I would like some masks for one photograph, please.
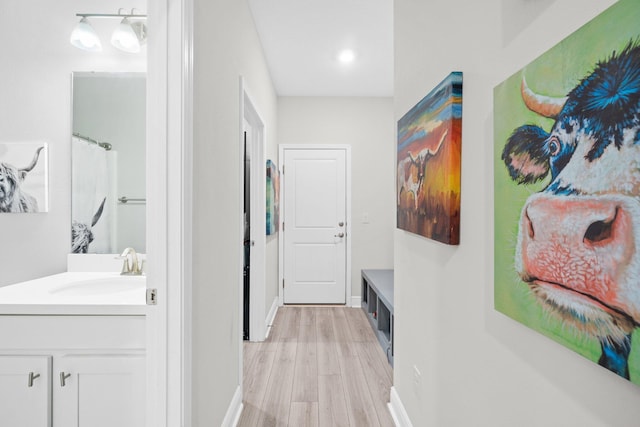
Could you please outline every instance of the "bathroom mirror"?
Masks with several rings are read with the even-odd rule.
[[[72,219],[71,253],[120,253],[127,247],[132,247],[141,252],[146,252],[145,220],[146,212],[145,152],[146,130],[146,73],[100,72],[73,72],[72,77],[72,135],[71,139],[72,189]]]

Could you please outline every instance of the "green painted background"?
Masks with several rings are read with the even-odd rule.
[[[546,314],[530,294],[527,285],[520,281],[514,267],[514,258],[520,212],[528,196],[544,188],[549,183],[549,177],[535,185],[517,185],[510,179],[506,167],[501,159],[502,150],[508,138],[517,127],[526,124],[536,124],[549,131],[554,122],[530,111],[525,107],[520,94],[520,84],[523,72],[530,88],[537,93],[552,96],[564,96],[592,71],[599,61],[606,61],[614,51],[620,51],[632,40],[640,39],[640,0],[621,0],[498,86],[494,90],[494,139],[495,239],[495,275],[494,302],[497,310],[538,331],[597,363],[600,353],[599,343],[578,333]],[[632,339],[633,345],[630,360],[631,381],[640,385],[640,334],[637,330]]]

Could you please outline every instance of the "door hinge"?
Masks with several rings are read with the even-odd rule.
[[[150,288],[146,290],[146,304],[149,305],[157,305],[157,289],[151,288]]]
[[[285,172],[285,167],[286,166],[282,165],[282,174],[286,173]]]
[[[283,221],[282,226],[282,230],[284,233],[285,229],[285,224]]]
[[[285,286],[285,282],[284,278],[282,282],[283,284],[283,289]]]

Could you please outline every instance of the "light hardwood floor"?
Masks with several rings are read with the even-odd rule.
[[[393,427],[393,422],[387,407],[392,379],[392,370],[361,309],[338,307],[281,307],[278,311],[269,337],[264,343],[244,343],[244,406],[238,426],[243,427],[283,426],[298,427],[332,426]]]

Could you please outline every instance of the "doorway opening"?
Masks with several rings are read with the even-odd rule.
[[[243,131],[244,139],[244,198],[244,208],[243,213],[244,217],[243,260],[243,340],[250,340],[250,268],[251,246],[250,207],[251,209],[251,165],[249,153],[247,149],[247,130]],[[245,122],[245,129],[249,128]]]
[[[244,184],[244,193],[240,207],[243,217],[243,226],[239,238],[243,240],[242,251],[242,305],[241,313],[244,338],[253,341],[261,341],[265,339],[266,331],[265,314],[266,272],[266,208],[265,204],[266,180],[265,139],[265,128],[264,123],[249,95],[242,77],[240,81],[241,91],[241,127],[240,156],[242,180]]]

